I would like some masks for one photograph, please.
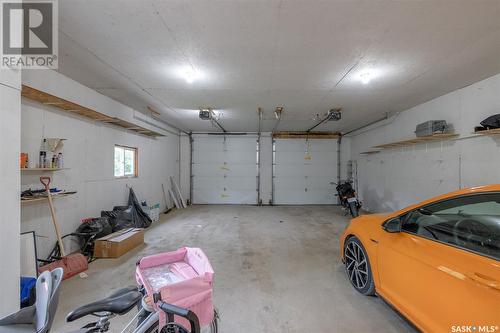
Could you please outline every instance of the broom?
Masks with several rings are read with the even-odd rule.
[[[61,267],[64,271],[63,280],[71,277],[88,269],[88,263],[87,258],[80,253],[75,253],[66,255],[58,223],[57,222],[56,217],[49,185],[50,185],[50,177],[40,177],[40,181],[45,187],[47,194],[48,201],[54,227],[56,234],[61,256],[61,259],[40,267],[38,272],[51,271],[56,268]]]

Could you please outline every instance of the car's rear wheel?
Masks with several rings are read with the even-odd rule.
[[[365,295],[375,295],[375,287],[369,260],[365,249],[359,239],[353,236],[348,239],[344,247],[344,257],[346,272],[351,283],[357,291]]]

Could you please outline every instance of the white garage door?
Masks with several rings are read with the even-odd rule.
[[[274,145],[274,168],[273,172],[274,190],[274,204],[334,204],[338,202],[335,196],[335,186],[329,184],[332,182],[337,182],[337,153],[338,145],[336,139],[325,140],[313,139],[309,140],[301,139],[276,139]]]
[[[257,204],[257,136],[235,136],[193,135],[193,203],[198,204]]]

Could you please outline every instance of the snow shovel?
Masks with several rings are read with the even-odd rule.
[[[61,267],[64,271],[63,280],[87,270],[88,268],[88,259],[80,253],[75,253],[67,255],[64,249],[64,244],[63,244],[59,226],[57,222],[49,185],[50,185],[50,177],[40,177],[40,181],[45,187],[46,192],[53,223],[56,234],[61,256],[61,259],[40,267],[38,272],[42,272],[47,270],[51,271],[56,268]]]

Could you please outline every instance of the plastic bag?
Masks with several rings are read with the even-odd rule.
[[[150,226],[152,222],[150,218],[143,210],[136,197],[134,192],[132,188],[130,188],[128,203],[128,206],[117,206],[113,208],[113,211],[102,211],[101,214],[102,217],[107,217],[113,230],[113,232],[127,228],[146,228]]]

